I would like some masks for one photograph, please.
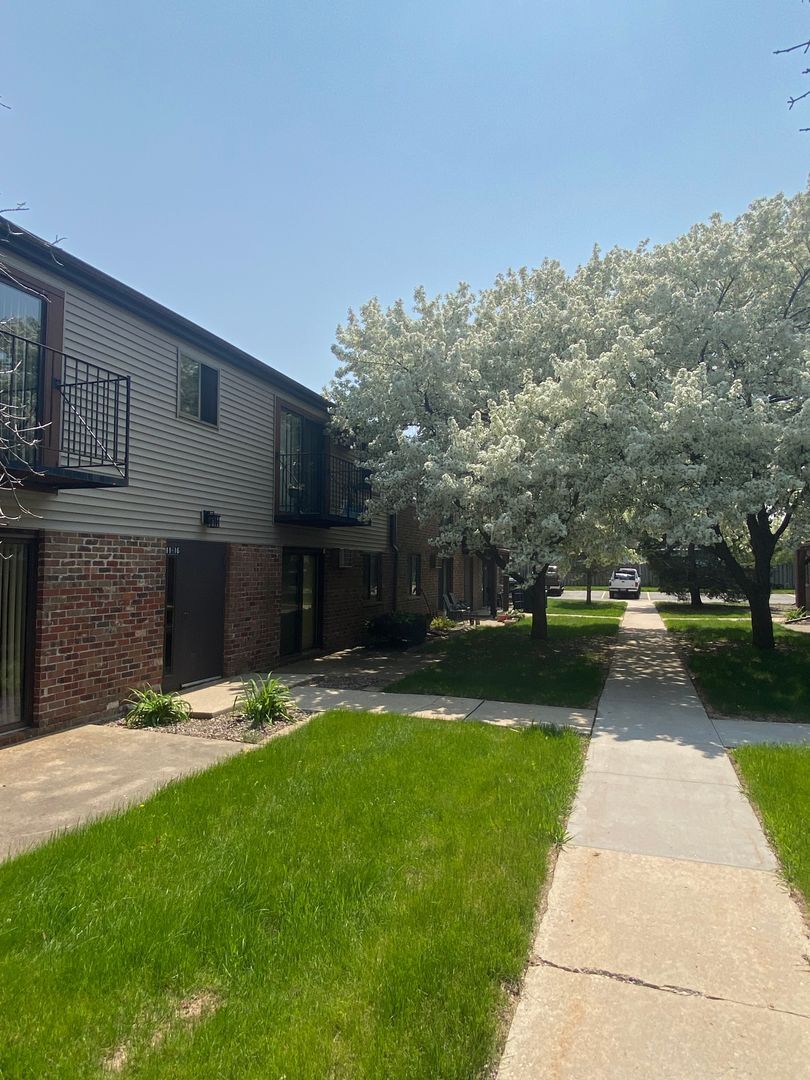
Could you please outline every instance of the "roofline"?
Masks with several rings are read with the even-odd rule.
[[[277,386],[322,409],[327,409],[330,403],[326,398],[255,357],[96,268],[0,216],[0,260],[4,249],[75,284],[173,334],[193,346]]]

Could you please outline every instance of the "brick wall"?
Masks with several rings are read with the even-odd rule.
[[[231,675],[249,672],[269,672],[278,661],[280,640],[281,548],[253,545],[229,544],[227,549],[224,648],[224,675]]]
[[[399,549],[398,590],[398,606],[400,610],[436,615],[438,604],[438,561],[434,551],[428,547],[428,538],[431,534],[431,529],[420,526],[413,511],[407,510],[398,515],[397,532],[397,545]],[[409,556],[421,554],[421,594],[417,596],[410,596],[410,583]]]
[[[376,614],[391,610],[392,557],[390,551],[380,552],[382,567],[382,580],[379,600],[370,600],[364,596],[363,553],[359,551],[346,550],[344,554],[345,565],[340,567],[340,549],[329,549],[324,560],[324,595],[323,628],[324,648],[329,651],[350,647],[360,643],[365,622]]]
[[[165,540],[151,538],[43,533],[40,538],[33,699],[33,725],[42,728],[100,716],[114,709],[133,687],[159,686],[162,675],[165,572]]]

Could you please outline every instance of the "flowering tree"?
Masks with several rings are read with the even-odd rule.
[[[411,313],[400,300],[386,311],[373,299],[339,328],[334,351],[341,365],[326,392],[334,403],[334,425],[351,440],[363,462],[375,471],[373,506],[391,512],[413,504],[421,521],[433,525],[437,544],[445,550],[470,550],[493,564],[505,565],[504,551],[485,520],[474,517],[471,507],[461,508],[435,479],[457,433],[475,422],[486,423],[491,400],[504,390],[513,392],[521,386],[526,368],[546,368],[564,320],[566,274],[558,264],[548,262],[533,272],[521,271],[500,276],[491,289],[476,298],[465,284],[452,293],[431,299],[418,288]]]
[[[771,562],[777,548],[806,523],[810,458],[810,196],[806,192],[789,199],[781,195],[756,202],[734,222],[715,217],[670,244],[637,255],[625,269],[621,291],[626,309],[633,302],[632,331],[623,340],[636,375],[627,392],[629,421],[626,461],[637,477],[639,518],[646,531],[670,542],[708,546],[750,605],[754,644],[769,649],[775,644],[769,603]]]
[[[570,278],[554,263],[504,276],[476,299],[466,287],[432,301],[418,291],[413,315],[398,304],[385,312],[373,301],[339,331],[336,352],[342,364],[330,389],[337,425],[350,433],[376,476],[377,499],[391,511],[413,500],[421,518],[438,522],[437,539],[446,548],[462,546],[494,559],[507,548],[512,565],[530,565],[535,575],[535,635],[545,635],[543,579],[548,562],[610,550],[629,530],[709,550],[750,603],[754,644],[767,649],[775,644],[769,607],[771,562],[776,549],[807,521],[810,460],[810,194],[760,200],[734,222],[716,216],[671,243],[648,250],[598,252]]]
[[[577,358],[590,359],[588,349],[578,340],[592,320],[602,329],[606,319],[595,314],[596,279],[609,280],[604,261],[597,255],[579,276],[571,280],[557,263],[546,262],[538,270],[512,272],[498,278],[493,287],[474,299],[466,288],[431,301],[418,291],[412,316],[398,303],[385,312],[373,301],[339,331],[335,351],[342,363],[328,392],[335,404],[335,423],[359,445],[364,462],[375,471],[375,501],[389,512],[413,501],[421,520],[434,523],[436,541],[443,550],[467,550],[501,566],[531,567],[534,575],[534,636],[546,636],[544,573],[550,561],[587,549],[588,532],[582,523],[594,518],[594,496],[608,456],[602,452],[589,459],[596,441],[605,439],[606,426],[591,427],[562,389],[580,369]]]

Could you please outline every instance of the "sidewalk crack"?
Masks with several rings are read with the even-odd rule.
[[[695,989],[669,984],[659,984],[637,977],[604,969],[587,967],[574,967],[556,963],[538,955],[532,955],[529,960],[529,966],[543,966],[568,973],[600,977],[644,988],[681,996],[694,997],[710,1001],[723,1002],[761,1010],[795,1016],[802,1019],[810,1020],[810,1015],[772,1006],[752,1003],[710,994]]]

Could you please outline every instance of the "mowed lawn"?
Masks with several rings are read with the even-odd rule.
[[[530,639],[531,620],[529,616],[516,624],[457,632],[425,649],[432,664],[386,687],[387,691],[455,695],[505,701],[588,708],[596,703],[607,675],[611,651],[626,604],[622,602],[587,603],[573,600],[549,600],[549,640],[535,642]]]
[[[562,841],[584,745],[572,732],[505,731],[480,725],[353,713],[331,713],[315,718],[299,731],[175,784],[118,817],[102,820],[0,866],[0,1077],[255,1078],[465,1078],[478,1076],[496,1052],[508,1003],[526,961],[535,909],[551,846]]]
[[[723,715],[810,722],[810,636],[775,625],[776,648],[771,651],[758,650],[752,645],[750,620],[747,607],[730,605],[708,605],[697,612],[684,604],[658,603],[657,607],[668,629],[678,635],[686,648],[687,664],[705,699],[716,712]]]
[[[768,833],[778,853],[786,878],[803,893],[806,901],[810,904],[810,747],[778,746],[745,746],[732,751],[749,794],[760,810]]]

